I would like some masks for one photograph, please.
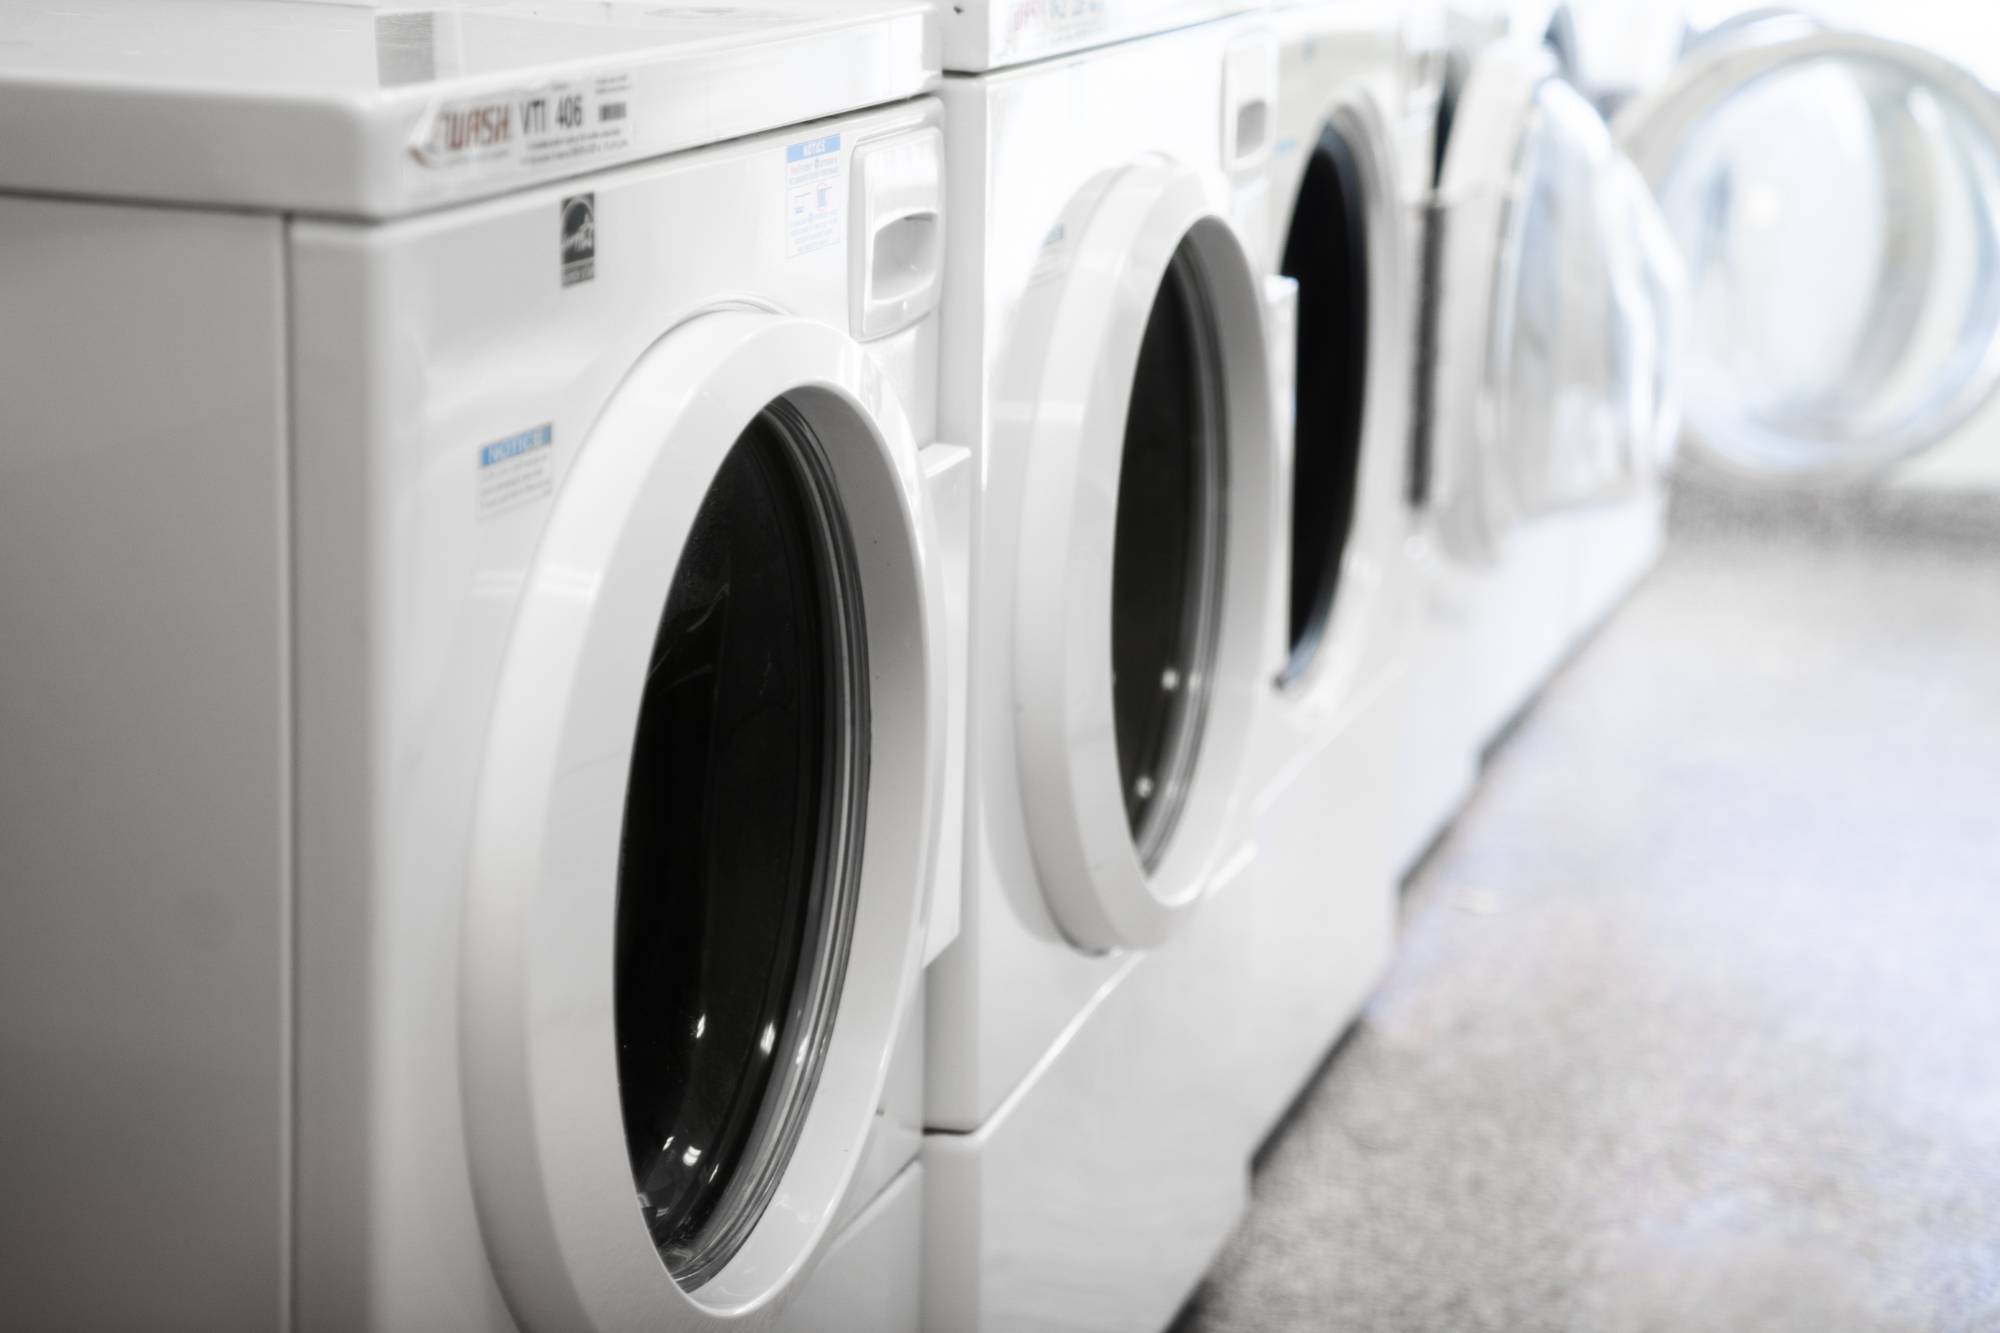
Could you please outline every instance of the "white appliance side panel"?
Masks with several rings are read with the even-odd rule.
[[[1408,673],[1398,669],[1330,735],[1299,735],[1294,769],[1259,814],[1256,856],[1239,890],[1218,905],[1248,914],[1253,966],[1240,980],[1251,1021],[1240,1025],[1206,1063],[1237,1096],[1243,1109],[1246,1152],[1266,1138],[1388,971],[1396,934],[1397,896],[1392,840],[1393,794],[1383,775],[1394,773],[1407,730]]]
[[[289,793],[283,256],[277,219],[0,197],[0,396],[8,434],[0,460],[0,794],[0,983],[1,1153],[0,1322],[17,1328],[283,1328],[285,1319],[288,1117]]]
[[[1406,571],[1421,609],[1413,630],[1406,690],[1405,734],[1397,748],[1391,777],[1390,854],[1392,871],[1399,881],[1408,877],[1438,841],[1470,796],[1478,774],[1477,743],[1472,734],[1472,706],[1466,695],[1464,663],[1471,647],[1470,628],[1459,616],[1440,612],[1428,569],[1413,566]]]
[[[1569,620],[1572,639],[1570,652],[1578,651],[1592,634],[1608,620],[1657,563],[1665,541],[1665,496],[1649,493],[1610,504],[1589,507],[1567,517],[1575,529],[1575,553],[1572,559]]]
[[[1510,541],[1504,559],[1482,589],[1470,631],[1470,648],[1461,661],[1461,688],[1473,711],[1471,738],[1480,755],[1499,741],[1555,674],[1572,647],[1571,600],[1572,563],[1577,553],[1573,526],[1558,515],[1521,527]]]
[[[972,1133],[926,1133],[923,1148],[925,1180],[924,1327],[927,1333],[1125,1333],[1166,1328],[1234,1228],[1246,1203],[1250,1152],[1242,1094],[1202,1055],[1230,1049],[1258,1019],[1241,979],[1254,968],[1255,924],[1242,896],[1259,888],[1245,876],[1210,896],[1187,929],[1159,950],[1141,955],[1079,1025],[988,1122]]]
[[[921,1333],[921,1269],[924,1245],[922,1165],[912,1163],[835,1239],[817,1267],[776,1320],[774,1333]]]

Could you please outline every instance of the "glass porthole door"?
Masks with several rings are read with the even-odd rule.
[[[921,505],[916,446],[870,358],[838,331],[807,321],[728,311],[701,316],[669,334],[639,361],[581,447],[531,568],[491,729],[466,915],[463,1084],[480,1224],[510,1305],[534,1328],[720,1327],[780,1299],[817,1247],[862,1153],[891,1049],[917,980],[944,757],[944,634],[936,536]]]
[[[1689,444],[1704,460],[1734,474],[1781,481],[1863,479],[1950,437],[1990,400],[2000,379],[2000,106],[1989,88],[1938,54],[1883,38],[1830,28],[1797,16],[1774,16],[1736,26],[1689,51],[1664,87],[1619,114],[1615,134],[1655,193],[1674,244],[1686,263],[1689,304],[1683,380]]]
[[[1143,866],[1157,863],[1185,804],[1208,718],[1222,579],[1226,427],[1221,414],[1221,368],[1201,273],[1191,250],[1177,250],[1156,293],[1139,349],[1121,447],[1112,544],[1112,720],[1127,823]]]
[[[698,1287],[733,1257],[775,1190],[818,1078],[841,989],[856,897],[867,774],[867,656],[851,533],[816,432],[789,398],[763,408],[727,452],[694,516],[663,610],[637,719],[620,857],[614,952],[615,1013],[621,1105],[641,1211],[669,1272],[686,1288]]]
[[[1436,355],[1431,502],[1439,534],[1451,554],[1478,564],[1494,561],[1513,527],[1538,515],[1629,494],[1654,483],[1671,455],[1679,424],[1676,357],[1684,285],[1679,261],[1645,185],[1590,104],[1562,77],[1551,53],[1502,44],[1483,52],[1472,64],[1446,151],[1439,198],[1444,216]]]
[[[1985,85],[1936,53],[1787,14],[1739,23],[1690,49],[1662,87],[1622,108],[1611,127],[1559,76],[1552,56],[1501,46],[1479,55],[1467,80],[1440,187],[1447,220],[1438,326],[1432,503],[1446,547],[1462,557],[1492,560],[1511,525],[1538,513],[1618,494],[1662,471],[1682,438],[1703,463],[1736,476],[1792,483],[1865,479],[1953,436],[2000,388],[2000,106]]]
[[[1409,442],[1408,283],[1404,250],[1400,154],[1392,122],[1372,96],[1356,95],[1332,108],[1306,151],[1289,196],[1278,255],[1279,274],[1296,282],[1291,457],[1284,644],[1277,684],[1320,710],[1340,710],[1368,694],[1398,606],[1384,591],[1408,533],[1407,498],[1412,481]]]
[[[1285,680],[1299,678],[1312,664],[1326,636],[1340,587],[1362,479],[1365,413],[1370,366],[1371,226],[1362,163],[1347,133],[1329,124],[1310,152],[1281,256],[1280,271],[1298,283],[1290,567]]]
[[[1262,290],[1206,181],[1166,162],[1146,162],[1117,173],[1094,197],[1060,281],[1032,293],[1023,398],[1032,410],[1006,445],[1026,453],[1012,641],[1015,738],[1022,804],[1042,886],[1061,930],[1079,947],[1093,951],[1157,944],[1179,926],[1229,845],[1252,691],[1268,655],[1273,606],[1267,534],[1274,530],[1278,489],[1271,374]]]

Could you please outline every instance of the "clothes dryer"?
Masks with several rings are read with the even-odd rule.
[[[1289,311],[1290,285],[1268,288],[1257,255],[1264,242],[1277,60],[1270,32],[1258,19],[1225,18],[946,80],[950,230],[943,359],[944,432],[977,456],[966,887],[960,936],[930,970],[925,1161],[927,1192],[926,1313],[933,1329],[1157,1327],[1167,1321],[1229,1231],[1244,1199],[1246,1165],[1234,1099],[1214,1071],[1240,1020],[1241,934],[1201,929],[1255,852],[1246,812],[1256,779],[1258,713],[1285,661],[1279,559],[1286,451],[1276,408],[1290,355],[1266,331]]]
[[[919,1328],[921,965],[957,893],[951,670],[962,658],[967,452],[932,443],[944,191],[936,16],[925,2],[632,8],[504,3],[403,12],[308,4],[85,2],[14,7],[0,23],[0,335],[12,444],[0,450],[1,751],[0,831],[23,879],[0,903],[0,994],[9,1017],[9,1227],[0,1258],[10,1317],[30,1326],[496,1330]],[[99,1281],[109,1218],[146,1229]]]

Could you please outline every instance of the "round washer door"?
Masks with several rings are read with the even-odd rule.
[[[1617,137],[1654,189],[1688,272],[1690,306],[1683,378],[1690,446],[1730,472],[1773,479],[1850,478],[1872,474],[1950,437],[1991,399],[2000,380],[2000,107],[1989,88],[1946,59],[1913,46],[1782,17],[1742,24],[1689,52],[1665,87],[1618,115]]]
[[[1681,266],[1644,182],[1618,150],[1600,115],[1560,76],[1549,53],[1500,44],[1480,53],[1463,90],[1457,126],[1447,146],[1440,196],[1442,215],[1432,496],[1438,532],[1452,555],[1482,564],[1495,560],[1512,527],[1537,515],[1633,493],[1655,483],[1671,457],[1679,423],[1675,357],[1684,296]]]
[[[1208,182],[1184,168],[1151,160],[1122,170],[1097,195],[1061,283],[1031,294],[1031,407],[1019,443],[1027,457],[1013,627],[1015,723],[1020,793],[1040,880],[1061,930],[1090,951],[1156,945],[1179,927],[1232,847],[1253,697],[1280,662],[1271,533],[1281,530],[1276,394],[1260,282]]]
[[[944,751],[944,660],[935,539],[921,505],[916,449],[895,399],[865,353],[840,333],[809,321],[736,312],[701,315],[649,349],[614,395],[565,481],[522,598],[489,737],[465,927],[462,1075],[479,1221],[511,1308],[534,1330],[726,1327],[779,1299],[818,1247],[869,1134],[892,1046],[917,985]]]
[[[1369,641],[1391,609],[1383,590],[1407,530],[1409,368],[1402,205],[1392,127],[1372,98],[1360,97],[1336,107],[1307,153],[1285,224],[1279,272],[1297,282],[1285,663],[1280,682],[1343,698],[1356,683]]]

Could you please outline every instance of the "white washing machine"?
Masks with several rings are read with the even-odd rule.
[[[0,1286],[23,1326],[349,1329],[918,1329],[921,963],[956,889],[950,665],[961,658],[969,455],[933,440],[943,172],[937,17],[923,1],[652,10],[506,2],[408,13],[316,4],[79,2],[0,16],[0,392],[13,436],[0,455],[1,833],[14,867],[0,905],[0,988],[9,1063]],[[104,1278],[106,1226],[144,1229]]]
[[[1466,670],[1460,686],[1474,753],[1492,743],[1573,648],[1582,629],[1576,605],[1579,568],[1586,562],[1611,564],[1593,583],[1596,602],[1613,598],[1654,558],[1660,534],[1661,479],[1677,426],[1667,382],[1679,285],[1672,251],[1642,183],[1619,155],[1596,111],[1563,70],[1571,27],[1558,19],[1547,27],[1553,39],[1491,42],[1471,59],[1442,161],[1436,217],[1444,238],[1439,254],[1436,397],[1432,417],[1437,549],[1463,600]]]
[[[1418,239],[1408,323],[1412,339],[1411,430],[1406,499],[1411,516],[1395,583],[1406,600],[1407,662],[1404,722],[1392,769],[1389,832],[1391,867],[1399,879],[1406,876],[1436,840],[1472,790],[1478,767],[1478,749],[1471,744],[1463,667],[1475,577],[1447,559],[1438,539],[1435,505],[1438,467],[1435,460],[1440,300],[1445,234],[1437,187],[1470,52],[1497,38],[1498,26],[1439,0],[1420,0],[1402,6],[1401,36],[1405,70],[1400,161],[1405,165],[1407,225]]]
[[[1687,464],[1757,485],[1870,484],[1916,455],[1950,441],[1989,406],[2000,383],[2000,138],[1992,87],[1954,61],[1981,51],[1938,53],[1838,22],[1848,8],[1857,22],[1894,22],[1874,10],[1828,3],[1821,18],[1749,14],[1694,39],[1666,81],[1616,114],[1619,143],[1646,174],[1685,265],[1690,296],[1681,371]]]
[[[1286,452],[1275,409],[1286,378],[1266,329],[1289,314],[1290,286],[1268,288],[1256,256],[1264,236],[1277,52],[1261,19],[1223,18],[1063,55],[1063,31],[1019,39],[1043,58],[946,79],[950,223],[941,390],[944,437],[972,447],[977,464],[966,876],[961,933],[929,972],[926,1320],[930,1329],[1143,1328],[1165,1323],[1228,1233],[1245,1197],[1238,1108],[1214,1064],[1239,1026],[1240,930],[1205,935],[1199,926],[1254,854],[1248,817],[1260,710],[1285,659],[1279,559]],[[949,33],[1060,21],[1037,6],[972,5],[946,22]]]
[[[1423,629],[1426,659],[1441,693],[1458,671],[1464,752],[1475,754],[1654,555],[1662,474],[1679,436],[1683,402],[1690,453],[1711,465],[1782,481],[1869,474],[1949,436],[1993,396],[1996,375],[1995,114],[1989,91],[1944,58],[1883,39],[1780,15],[1692,48],[1659,87],[1624,105],[1609,128],[1545,43],[1497,40],[1470,55],[1439,184],[1432,448],[1435,471]],[[1418,800],[1407,783],[1399,829],[1435,831],[1450,809]]]
[[[1676,294],[1672,255],[1639,182],[1621,161],[1575,81],[1577,30],[1566,6],[1530,2],[1445,15],[1434,146],[1437,185],[1425,211],[1425,306],[1419,317],[1419,417],[1413,498],[1422,516],[1410,549],[1416,644],[1412,735],[1399,785],[1393,859],[1402,873],[1414,865],[1468,795],[1481,758],[1600,617],[1626,592],[1657,555],[1663,509],[1661,474],[1676,425],[1667,382]],[[1548,118],[1515,109],[1491,120],[1496,102],[1494,83],[1518,87],[1512,67],[1536,70],[1559,109]]]
[[[1297,284],[1291,480],[1286,543],[1285,661],[1268,683],[1256,806],[1256,851],[1247,892],[1232,896],[1254,919],[1244,992],[1257,1017],[1227,1051],[1232,1083],[1244,1097],[1252,1144],[1268,1132],[1380,977],[1392,948],[1396,897],[1390,842],[1391,786],[1406,723],[1409,612],[1404,545],[1410,540],[1409,463],[1414,293],[1421,235],[1408,208],[1404,142],[1405,58],[1397,6],[1372,0],[1321,0],[1277,8],[1270,19],[1281,48],[1269,255],[1272,270]]]
[[[1625,484],[1595,485],[1562,455],[1549,461],[1549,474],[1575,479],[1551,497],[1549,516],[1569,532],[1568,602],[1560,657],[1572,653],[1625,598],[1657,560],[1664,538],[1664,497],[1660,478],[1673,450],[1679,421],[1670,403],[1657,406],[1659,437],[1653,460],[1631,469]],[[1560,4],[1539,0],[1515,6],[1511,19],[1518,35],[1539,39],[1555,61],[1558,74],[1603,116],[1662,81],[1672,65],[1684,24],[1672,4],[1649,5],[1636,10],[1618,0],[1569,0]],[[1592,432],[1590,426],[1556,416],[1543,431],[1575,441]],[[1634,224],[1651,235],[1640,242],[1665,251],[1664,238],[1643,221]]]

